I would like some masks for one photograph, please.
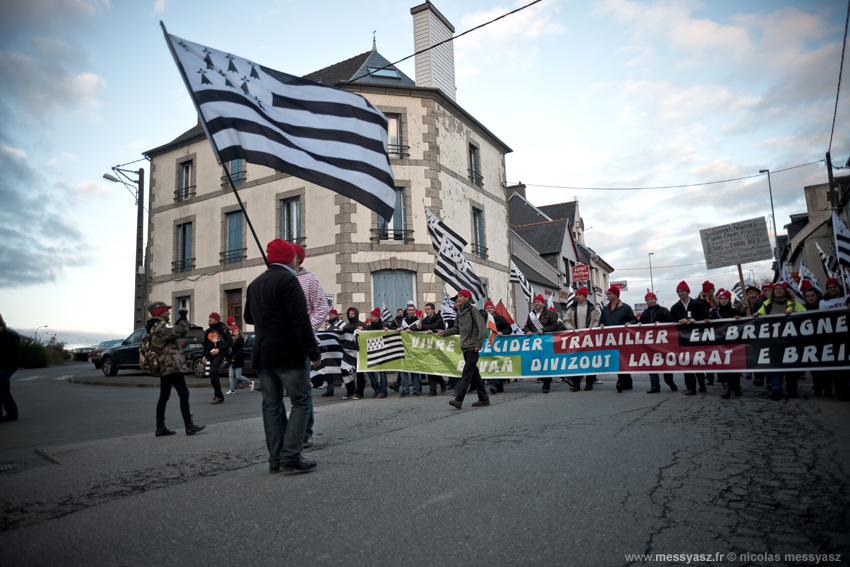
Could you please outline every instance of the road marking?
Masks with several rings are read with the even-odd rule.
[[[37,379],[43,377],[39,375],[36,376],[34,376],[23,378],[21,378],[15,381],[21,382],[19,381],[28,381]]]
[[[53,379],[57,381],[66,380],[72,377],[72,375],[66,375]]]

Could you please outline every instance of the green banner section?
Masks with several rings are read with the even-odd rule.
[[[359,350],[357,372],[398,371],[459,377],[463,370],[464,362],[459,336],[441,337],[435,334],[404,332],[365,331],[358,334]],[[503,378],[522,377],[521,360],[520,356],[505,356],[495,355],[485,356],[482,351],[478,362],[479,370],[483,378]],[[400,338],[403,349],[397,348],[398,354],[393,355],[393,344]],[[399,356],[378,364],[374,361],[388,357]],[[368,340],[384,336],[383,344]]]

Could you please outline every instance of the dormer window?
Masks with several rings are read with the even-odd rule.
[[[367,72],[372,74],[369,76],[380,78],[389,79],[393,79],[402,80],[398,70],[390,68],[383,69],[376,67],[367,67]]]

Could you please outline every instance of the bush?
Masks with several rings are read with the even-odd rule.
[[[46,345],[37,340],[29,337],[21,337],[20,347],[21,349],[21,368],[42,368],[51,365],[65,364],[69,358],[69,352],[64,349],[65,343],[58,342],[54,335]]]
[[[49,361],[46,347],[35,339],[27,337],[21,337],[20,345],[21,353],[21,368],[42,368],[47,366]]]

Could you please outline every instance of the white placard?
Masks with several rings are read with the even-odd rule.
[[[700,235],[707,269],[713,269],[773,259],[772,246],[768,235],[766,221],[763,216],[752,219],[721,226],[700,230]]]

